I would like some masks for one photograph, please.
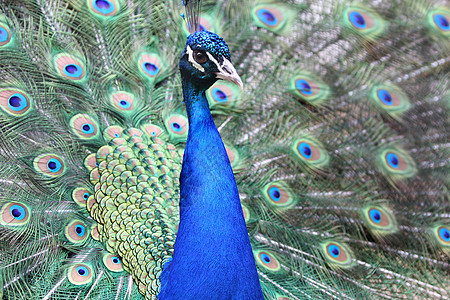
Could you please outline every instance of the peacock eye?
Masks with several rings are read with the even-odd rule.
[[[194,51],[193,56],[195,61],[200,64],[206,63],[208,60],[208,58],[205,52],[197,50],[198,51]]]

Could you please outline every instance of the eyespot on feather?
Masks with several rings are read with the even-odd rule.
[[[78,263],[80,264],[75,264],[70,267],[69,267],[67,275],[70,282],[75,285],[83,285],[91,283],[93,277],[93,273],[92,269],[90,265],[86,264]]]
[[[73,243],[80,243],[85,242],[88,236],[88,231],[86,226],[82,221],[78,220],[74,220],[72,221],[66,225],[65,230],[65,235],[67,239]]]
[[[290,189],[286,183],[282,181],[275,181],[267,184],[262,190],[263,199],[265,200],[267,204],[273,207],[285,209],[293,207],[297,202],[290,191]]]
[[[106,253],[103,257],[103,262],[106,268],[111,271],[114,272],[121,272],[124,270],[123,267],[122,263],[119,257],[113,254]]]
[[[104,130],[103,136],[108,140],[106,141],[110,141],[113,139],[122,137],[123,128],[117,125],[112,125],[114,126],[110,126]]]
[[[304,100],[313,105],[318,105],[323,103],[329,99],[330,94],[330,88],[322,81],[318,78],[308,73],[301,73],[292,77],[290,89],[294,92],[294,94]]]
[[[434,237],[438,243],[440,245],[448,250],[449,250],[450,246],[450,226],[443,224],[438,224],[432,228],[432,232]]]
[[[118,111],[125,112],[129,112],[134,110],[135,108],[134,97],[131,93],[125,92],[117,92],[113,94],[112,94],[110,99],[111,103]]]
[[[349,28],[363,36],[368,39],[373,39],[377,37],[382,34],[385,30],[386,26],[386,22],[379,16],[377,12],[361,5],[359,6],[352,6],[346,9],[344,13],[344,24]]]
[[[264,28],[278,34],[282,34],[289,30],[289,24],[292,18],[296,13],[286,6],[280,3],[276,4],[263,4],[255,6],[252,10],[252,17],[255,23],[259,27]]]
[[[87,0],[87,4],[90,11],[95,15],[103,17],[110,17],[116,15],[120,9],[119,2],[115,0]]]
[[[76,204],[77,202],[77,204],[82,207],[86,207],[86,204],[89,197],[92,193],[91,191],[85,188],[80,188],[82,187],[78,188],[75,188],[72,193],[72,198]]]
[[[430,28],[435,32],[437,32],[446,37],[450,37],[450,9],[449,9],[445,7],[440,7],[438,8],[432,9],[427,15],[427,21],[428,23]]]
[[[378,158],[381,171],[382,171],[385,176],[390,176],[394,179],[398,179],[400,180],[409,178],[414,176],[417,172],[416,165],[413,159],[402,149],[396,148],[387,147],[379,151]]]
[[[63,159],[59,156],[54,154],[46,153],[38,156],[34,159],[33,164],[34,168],[37,172],[42,174],[48,177],[57,177],[61,175],[65,172],[65,165]]]
[[[54,57],[54,66],[59,76],[74,81],[83,81],[86,76],[86,72],[84,63],[78,58],[74,56],[67,53],[60,53]]]
[[[186,117],[180,114],[172,114],[165,119],[165,125],[168,132],[171,138],[177,139],[181,139],[183,140],[187,138],[188,128],[188,121]]]
[[[381,84],[383,85],[377,85],[372,88],[370,95],[372,102],[379,108],[391,115],[395,117],[402,114],[410,108],[410,103],[408,98],[404,92],[399,88],[393,85]]]
[[[0,47],[6,46],[7,45],[11,42],[12,36],[12,34],[10,28],[5,24],[1,22],[0,23]]]
[[[369,229],[373,232],[377,234],[387,234],[396,232],[398,229],[395,217],[387,208],[380,206],[367,206],[361,210],[362,215],[364,222]]]
[[[4,204],[0,211],[0,224],[6,226],[22,226],[27,224],[30,220],[30,215],[31,211],[29,207],[19,202],[9,202]]]
[[[162,70],[162,64],[161,60],[159,56],[153,53],[149,53],[145,52],[140,55],[138,62],[139,69],[142,75],[148,79],[150,80],[154,80],[154,79]]]
[[[163,135],[163,130],[159,126],[151,124],[145,124],[142,129],[151,137],[156,138],[154,137],[159,137],[162,133]]]
[[[236,105],[241,92],[239,88],[234,84],[230,84],[224,81],[219,81],[214,84],[207,90],[206,95],[209,103],[211,107],[217,105],[227,107],[232,107]]]
[[[73,116],[70,121],[70,126],[73,132],[79,137],[83,139],[90,139],[97,138],[98,136],[98,123],[92,118],[88,115],[84,114],[78,114],[74,116]]]
[[[253,251],[254,253],[256,264],[272,272],[278,272],[282,270],[281,265],[279,261],[274,254],[269,251],[261,250],[255,250]]]
[[[19,89],[11,88],[0,89],[0,106],[4,112],[12,116],[23,116],[30,112],[32,107],[32,101],[28,94],[23,91]]]
[[[326,259],[331,265],[343,268],[347,268],[353,266],[353,260],[352,255],[348,247],[341,243],[330,241],[322,244],[322,250]]]
[[[328,153],[320,142],[316,139],[310,136],[305,135],[297,140],[293,145],[292,150],[296,158],[311,168],[322,168],[327,166],[329,162],[330,158]]]

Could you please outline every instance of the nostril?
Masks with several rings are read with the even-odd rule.
[[[229,74],[232,74],[232,72],[227,66],[224,66],[221,68]]]

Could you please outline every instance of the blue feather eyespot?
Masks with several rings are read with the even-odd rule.
[[[417,171],[415,162],[404,150],[397,148],[393,148],[387,147],[379,152],[380,167],[383,172],[386,176],[391,176],[395,179],[404,179],[409,178],[415,175]]]
[[[81,66],[74,64],[67,64],[64,68],[64,74],[68,76],[69,77],[78,77],[82,74],[83,70],[81,67]]]
[[[291,84],[291,90],[293,90],[295,95],[299,96],[302,99],[313,105],[318,105],[329,99],[330,94],[330,89],[323,81],[309,73],[304,72],[296,75],[292,77]]]
[[[241,91],[236,85],[223,81],[219,81],[212,86],[207,92],[206,95],[211,108],[214,108],[214,106],[227,107],[233,107],[237,105]]]
[[[30,98],[26,93],[21,90],[12,88],[6,88],[4,89],[0,89],[0,106],[3,110],[5,112],[10,115],[15,116],[22,116],[26,114],[31,111],[32,102]]]
[[[269,195],[272,200],[276,202],[278,202],[281,198],[281,193],[279,188],[275,186],[271,186],[269,190]]]
[[[393,169],[399,169],[400,163],[400,159],[398,155],[392,152],[388,152],[385,157],[385,159],[389,167]],[[404,162],[402,159],[402,166]]]
[[[117,125],[112,125],[114,126],[110,126],[104,130],[103,136],[109,141],[113,140],[113,139],[122,137],[123,128]]]
[[[277,18],[275,13],[270,12],[269,10],[265,8],[260,8],[262,9],[258,9],[256,13],[259,20],[266,25],[270,27],[276,26],[279,22]]]
[[[165,119],[165,125],[171,137],[177,139],[183,139],[183,140],[187,137],[188,129],[188,122],[186,117],[182,115],[178,114],[173,114],[169,117]]]
[[[75,188],[72,193],[72,198],[78,205],[82,207],[86,207],[86,203],[92,192],[85,188]]]
[[[367,28],[367,24],[365,19],[363,15],[360,12],[356,11],[350,11],[349,14],[349,19],[352,25],[358,29],[363,29]]]
[[[450,250],[450,226],[446,224],[438,224],[432,228],[431,229],[434,238],[440,246],[444,247],[445,250],[448,251]]]
[[[59,76],[71,80],[76,81],[80,81],[84,80],[86,76],[85,65],[81,60],[74,56],[67,53],[60,53],[54,57],[53,62],[54,60],[54,66]]]
[[[439,14],[435,14],[433,17],[434,22],[439,29],[445,31],[449,31],[450,29],[449,21],[446,17],[446,16]]]
[[[212,94],[214,98],[215,101],[220,102],[227,102],[229,100],[227,95],[226,95],[224,91],[216,87],[212,90]]]
[[[258,265],[272,272],[277,272],[281,270],[281,264],[280,264],[278,259],[276,258],[274,254],[268,251],[260,250],[255,250],[254,253],[257,264]]]
[[[362,215],[364,222],[369,229],[374,233],[378,235],[393,233],[397,231],[398,229],[394,215],[386,207],[380,206],[367,206],[361,210]]]
[[[2,23],[0,23],[0,47],[3,46],[4,46],[10,43],[12,36],[9,27]]]
[[[115,92],[111,97],[111,102],[114,107],[121,112],[124,112],[133,111],[135,107],[134,97],[131,93],[125,92]]]
[[[344,22],[346,26],[357,32],[367,38],[372,39],[382,34],[386,27],[385,21],[373,10],[366,8],[368,7],[360,6],[352,6],[345,10],[344,17]]]
[[[290,189],[286,183],[282,181],[276,181],[267,184],[262,190],[263,199],[267,202],[266,203],[273,207],[285,209],[293,207],[297,202],[290,191]]]
[[[291,10],[287,7],[282,4],[264,4],[255,6],[252,11],[252,16],[255,23],[258,27],[264,28],[276,33],[281,34],[285,33],[289,28],[288,24],[289,24],[295,12]]]
[[[382,218],[382,214],[380,210],[373,208],[374,209],[370,209],[369,213],[369,217],[371,221],[377,224],[379,224],[380,223]]]
[[[113,272],[121,272],[124,270],[123,267],[122,263],[119,257],[115,255],[107,253],[103,257],[103,262],[107,269]]]
[[[174,121],[170,123],[171,129],[175,132],[180,132],[182,129],[182,125],[181,125],[175,121]]]
[[[427,17],[429,25],[434,32],[438,32],[443,35],[449,38],[450,34],[450,10],[445,7],[441,7],[443,8],[438,8],[434,9],[429,12]]]
[[[61,157],[54,154],[50,154],[42,154],[36,157],[33,162],[34,169],[38,172],[48,177],[57,177],[61,175],[65,172],[65,167],[64,162]]]
[[[68,278],[71,283],[75,285],[82,285],[86,284],[91,283],[93,276],[92,268],[89,265],[85,264],[76,264],[71,266],[68,270]]]
[[[386,105],[391,106],[393,104],[393,100],[391,95],[388,90],[379,89],[377,95],[381,102]]]
[[[346,268],[353,265],[353,260],[352,255],[349,249],[341,243],[330,241],[331,242],[326,242],[322,244],[322,250],[324,253],[325,257],[329,263],[333,266]]]
[[[450,231],[449,229],[442,226],[441,226],[438,231],[440,239],[444,242],[450,244]]]
[[[306,159],[310,159],[312,156],[312,148],[310,148],[315,146],[312,146],[306,142],[300,142],[298,146],[298,150],[300,154],[301,155]]]
[[[329,156],[325,149],[319,141],[314,138],[310,136],[305,136],[297,140],[293,145],[292,149],[296,158],[298,158],[302,163],[306,163],[308,167],[317,169],[325,167],[329,162]]]
[[[73,243],[80,243],[85,242],[88,236],[88,233],[86,225],[81,221],[79,220],[74,220],[67,224],[65,228],[65,235],[67,239]]]
[[[0,224],[7,226],[22,226],[28,223],[30,219],[30,209],[24,204],[17,202],[11,202],[4,204],[0,211]]]
[[[74,116],[73,116],[70,121],[70,126],[73,132],[79,137],[83,139],[92,139],[97,137],[98,135],[98,125],[96,121],[88,115],[84,114],[78,114]]]
[[[89,9],[94,14],[103,17],[108,17],[116,15],[119,9],[119,5],[118,1],[114,0],[87,0]]]
[[[410,103],[408,98],[404,92],[398,87],[391,84],[384,84],[380,85],[376,85],[371,89],[370,97],[374,104],[379,108],[393,117],[398,117],[410,108]]]
[[[302,79],[297,79],[296,82],[296,87],[297,89],[302,95],[309,96],[313,93],[312,87],[311,86],[306,80]]]
[[[162,71],[162,67],[161,60],[158,55],[151,53],[143,53],[140,55],[139,62],[139,68],[143,76],[151,80],[152,80]]]
[[[143,126],[143,130],[151,137],[153,138],[155,137],[159,137],[163,132],[163,131],[159,126],[151,124],[148,124]]]
[[[47,168],[50,172],[55,173],[56,173],[61,170],[62,166],[62,165],[58,159],[55,158],[51,158],[47,163]]]

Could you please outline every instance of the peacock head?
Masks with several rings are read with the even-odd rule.
[[[216,34],[208,31],[197,31],[189,36],[179,64],[180,69],[183,80],[189,80],[194,86],[200,90],[206,90],[219,79],[227,80],[236,84],[241,88],[243,87],[242,81],[231,62],[229,48],[223,39]]]

